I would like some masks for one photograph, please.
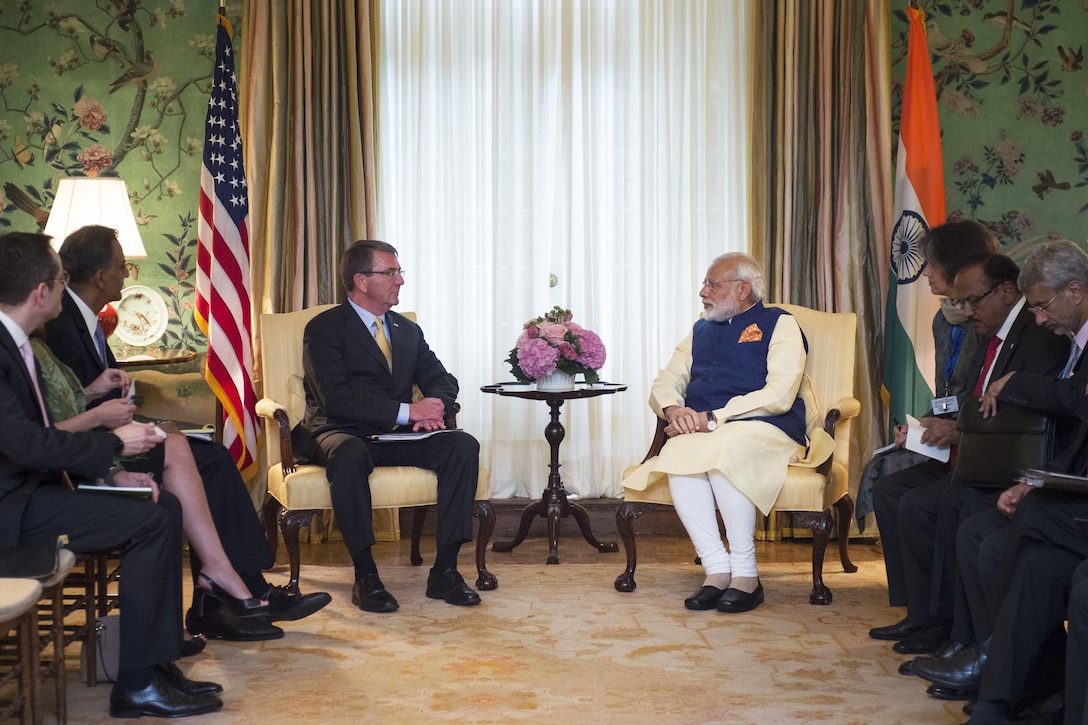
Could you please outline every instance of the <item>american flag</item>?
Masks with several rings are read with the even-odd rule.
[[[208,339],[206,379],[223,407],[223,442],[244,475],[249,475],[255,467],[260,427],[255,410],[256,398],[252,381],[253,361],[251,312],[249,290],[250,265],[248,231],[249,208],[238,119],[238,97],[231,40],[232,30],[227,18],[219,13],[214,74],[206,122],[199,207],[196,295],[196,321]]]

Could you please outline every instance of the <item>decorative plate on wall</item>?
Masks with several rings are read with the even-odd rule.
[[[143,285],[133,285],[122,290],[121,300],[116,304],[118,323],[115,333],[120,340],[132,346],[149,346],[162,337],[168,325],[168,310],[165,302],[156,290]]]

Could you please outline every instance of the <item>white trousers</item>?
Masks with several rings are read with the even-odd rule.
[[[695,547],[707,574],[729,573],[738,577],[756,577],[757,573],[755,556],[754,535],[756,509],[753,503],[718,471],[702,474],[668,476],[670,492],[675,509]],[[714,508],[721,512],[729,545],[728,552],[722,543]]]

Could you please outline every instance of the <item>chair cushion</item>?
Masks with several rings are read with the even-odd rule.
[[[2,578],[0,582],[0,621],[5,623],[17,618],[22,615],[35,605],[42,595],[42,586],[37,580],[29,579]]]
[[[437,477],[433,471],[407,466],[383,466],[375,468],[370,478],[373,509],[429,505],[437,503]],[[281,464],[277,464],[269,469],[268,482],[268,491],[282,505],[290,510],[327,509],[332,507],[330,490],[324,467],[312,465],[298,465],[294,473],[284,477]],[[475,500],[486,500],[489,496],[489,471],[482,466],[479,471]]]

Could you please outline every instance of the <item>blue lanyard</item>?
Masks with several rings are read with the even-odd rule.
[[[965,334],[965,326],[961,325],[952,325],[950,332],[950,355],[946,361],[945,370],[945,395],[948,395],[952,373],[961,350],[963,341]]]

